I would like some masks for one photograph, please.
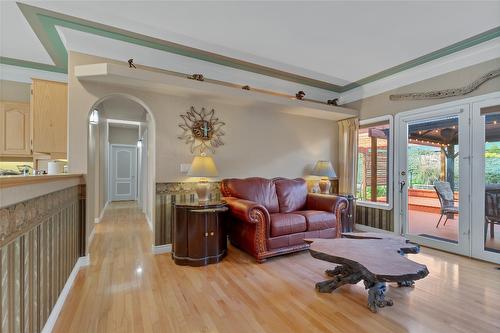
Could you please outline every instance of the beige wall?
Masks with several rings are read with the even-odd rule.
[[[500,76],[485,83],[473,92],[467,95],[441,99],[413,101],[389,101],[389,95],[394,94],[417,92],[424,92],[434,90],[438,90],[463,87],[490,71],[500,68],[500,58],[482,63],[425,80],[364,99],[344,105],[343,106],[361,111],[360,112],[360,119],[365,119],[390,114],[394,115],[400,112],[438,104],[468,97],[477,96],[500,90]]]
[[[109,144],[117,144],[136,145],[139,137],[139,127],[133,128],[129,128],[110,126],[109,129]]]
[[[30,90],[31,88],[29,83],[16,82],[14,81],[0,80],[0,100],[2,100],[28,102],[30,101]]]
[[[102,62],[112,62],[106,59],[70,52],[69,57],[68,91],[68,164],[70,172],[88,173],[87,192],[89,196],[98,196],[102,191],[98,176],[99,154],[97,154],[99,142],[99,132],[93,133],[87,151],[88,131],[88,118],[91,108],[104,97],[116,94],[125,94],[142,102],[151,112],[146,121],[148,125],[148,158],[157,162],[148,164],[148,177],[156,177],[149,182],[148,197],[152,201],[146,210],[152,221],[154,214],[155,182],[169,182],[187,180],[180,172],[180,163],[191,163],[193,157],[188,146],[177,137],[183,132],[178,126],[181,120],[180,115],[188,111],[191,106],[214,108],[220,120],[226,122],[224,139],[225,145],[217,149],[214,158],[219,171],[219,178],[256,176],[269,177],[281,176],[288,177],[300,177],[308,174],[315,161],[321,159],[329,159],[337,166],[338,129],[336,122],[292,115],[264,109],[251,105],[234,105],[224,104],[222,99],[209,100],[198,97],[181,97],[98,83],[83,83],[74,77],[74,66]],[[92,198],[87,201],[87,239],[92,232],[94,219],[99,216],[99,204],[102,200]]]
[[[215,108],[219,118],[226,123],[224,140],[226,145],[218,149],[214,157],[218,167],[220,178],[257,176],[270,177],[278,176],[297,177],[307,174],[312,164],[319,159],[331,159],[336,166],[338,135],[336,122],[291,115],[260,109],[250,106],[223,105],[222,101],[210,101],[199,98],[185,98],[95,83],[81,83],[74,77],[73,70],[74,65],[108,61],[104,59],[76,53],[70,53],[69,60],[70,65],[68,78],[69,88],[69,149],[68,153],[69,167],[72,172],[87,173],[87,163],[85,126],[90,108],[99,99],[112,93],[125,93],[139,98],[151,109],[156,125],[156,182],[180,181],[186,178],[180,172],[180,163],[190,163],[193,157],[188,146],[177,138],[181,131],[178,126],[180,115],[189,110],[190,106]]]

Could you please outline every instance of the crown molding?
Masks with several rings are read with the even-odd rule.
[[[453,54],[439,58],[416,67],[406,70],[376,81],[351,90],[341,95],[339,101],[341,105],[380,94],[401,87],[438,76],[457,70],[498,58],[500,58],[500,37]]]
[[[246,61],[160,39],[107,25],[67,15],[22,3],[16,3],[53,61],[54,65],[45,64],[9,58],[0,57],[0,63],[9,65],[62,73],[67,73],[68,59],[68,54],[63,41],[56,27],[63,27],[146,47],[224,66],[248,72],[255,73],[337,93],[348,92],[351,96],[353,91],[357,93],[360,87],[366,90],[374,90],[367,86],[375,83],[383,85],[392,80],[393,76],[409,71],[420,66],[490,41],[500,36],[500,26],[396,66],[390,68],[343,86],[288,72]]]

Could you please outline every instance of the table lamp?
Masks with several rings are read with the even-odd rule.
[[[209,199],[209,189],[210,185],[208,181],[207,177],[216,177],[218,173],[214,162],[212,158],[203,153],[199,156],[195,156],[188,172],[188,176],[195,177],[200,177],[196,187],[196,192],[198,196],[198,200],[201,202],[207,202]]]
[[[322,194],[329,194],[330,190],[330,179],[336,177],[336,174],[330,161],[317,161],[317,162],[312,172],[312,175],[318,176],[322,177],[319,183],[320,190]]]

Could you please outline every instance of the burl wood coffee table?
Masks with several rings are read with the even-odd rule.
[[[394,301],[385,297],[386,282],[396,282],[401,286],[412,286],[414,281],[426,277],[429,273],[426,266],[412,261],[405,257],[404,254],[411,253],[418,253],[419,245],[410,243],[405,238],[388,234],[376,233],[343,233],[344,238],[332,239],[309,239],[305,241],[311,244],[309,251],[314,258],[338,264],[335,268],[326,272],[332,279],[317,283],[316,288],[319,292],[329,293],[345,284],[356,284],[362,280],[368,292],[368,308],[375,313],[379,307],[392,306]]]

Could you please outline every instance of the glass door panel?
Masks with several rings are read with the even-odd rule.
[[[484,144],[485,154],[484,153],[485,163],[485,186],[484,190],[485,194],[485,235],[484,250],[494,252],[500,253],[500,112],[495,114],[489,114],[485,115],[485,134],[486,140]],[[495,233],[497,237],[495,239]]]
[[[474,115],[473,143],[476,154],[473,160],[473,165],[475,178],[473,189],[473,233],[472,256],[491,261],[500,262],[500,98],[494,98],[489,100],[475,104],[473,109]]]
[[[413,241],[428,246],[466,255],[470,254],[469,212],[470,166],[469,107],[466,105],[447,109],[441,109],[408,115],[400,118],[399,125],[399,152],[398,164],[399,172],[400,218],[403,234]]]
[[[418,121],[408,125],[408,151],[407,155],[408,165],[408,233],[420,236],[449,242],[458,243],[459,223],[460,216],[458,207],[459,191],[459,175],[460,165],[458,157],[460,152],[458,139],[459,125],[459,120],[458,116],[428,121]]]

